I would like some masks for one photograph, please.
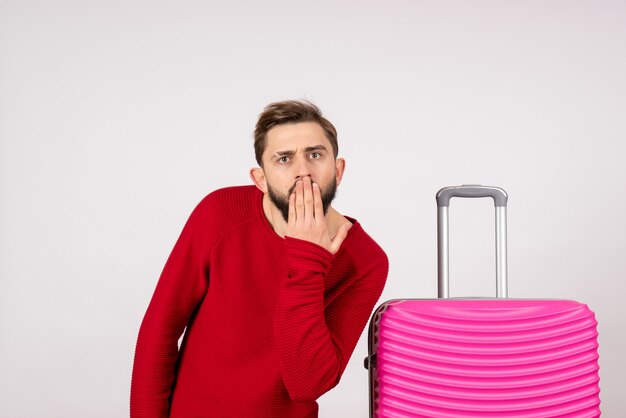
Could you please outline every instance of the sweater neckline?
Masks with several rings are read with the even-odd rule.
[[[264,194],[254,186],[254,197],[257,216],[261,219],[264,229],[273,240],[280,243],[284,243],[285,239],[276,233],[265,215],[263,207],[263,200]],[[346,241],[351,241],[353,236],[358,235],[362,228],[357,219],[346,215],[342,215],[353,224],[342,244],[342,248]]]

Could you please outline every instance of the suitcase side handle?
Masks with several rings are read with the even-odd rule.
[[[508,199],[508,195],[502,188],[489,186],[475,185],[464,185],[441,188],[436,195],[438,211],[438,298],[449,298],[449,220],[448,213],[450,197],[459,197],[473,198],[482,197],[492,197],[494,201],[496,221],[496,294],[498,298],[508,298],[507,259],[507,240],[506,211]]]

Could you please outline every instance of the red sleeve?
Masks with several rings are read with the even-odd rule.
[[[173,383],[178,350],[177,342],[185,328],[193,311],[206,292],[208,285],[207,275],[208,259],[206,252],[206,213],[202,201],[193,211],[183,229],[165,265],[140,328],[136,348],[132,375],[130,409],[130,418],[166,418],[169,414],[169,399]]]
[[[288,274],[282,283],[274,320],[274,336],[284,383],[293,401],[306,401],[315,400],[338,383],[357,342],[382,291],[387,275],[388,263],[384,252],[363,255],[383,262],[366,264],[374,267],[357,273],[356,280],[324,309],[324,279],[334,258],[333,254],[317,244],[287,236],[285,240]]]

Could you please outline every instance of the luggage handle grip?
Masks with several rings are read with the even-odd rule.
[[[495,207],[506,207],[508,198],[507,194],[503,189],[496,187],[477,185],[464,185],[460,186],[447,187],[440,189],[436,196],[438,207],[448,207],[450,199],[454,197],[476,198],[483,197],[493,197]]]
[[[440,189],[436,196],[438,210],[438,298],[449,298],[449,226],[448,213],[450,197],[466,197],[470,198],[483,197],[492,197],[494,201],[496,220],[496,294],[497,298],[508,298],[507,259],[507,241],[506,212],[508,195],[502,188],[478,185],[463,185],[459,186],[447,187]]]

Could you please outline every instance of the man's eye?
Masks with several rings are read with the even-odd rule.
[[[321,158],[321,153],[317,152],[314,152],[310,154],[311,158],[316,159]]]
[[[287,163],[289,161],[289,157],[285,156],[283,156],[278,159],[279,164],[280,163]]]

